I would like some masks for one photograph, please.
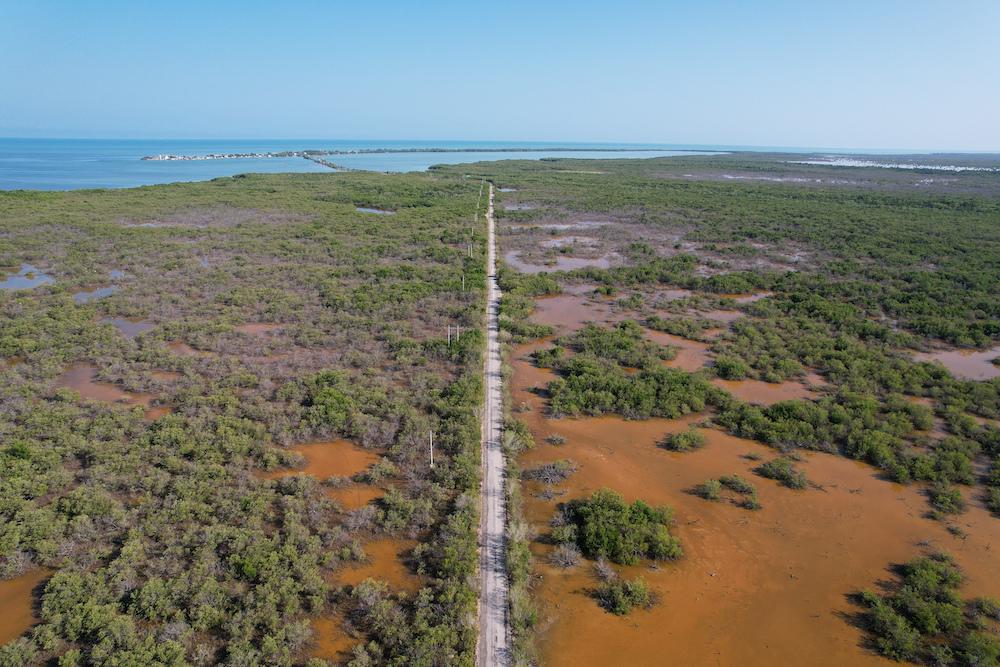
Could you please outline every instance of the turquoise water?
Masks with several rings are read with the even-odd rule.
[[[245,173],[330,172],[330,168],[300,157],[183,161],[142,161],[141,157],[149,155],[205,155],[213,153],[268,153],[309,150],[402,150],[420,148],[487,149],[491,152],[417,153],[408,152],[321,156],[325,160],[348,168],[390,172],[422,171],[435,164],[451,164],[508,159],[577,158],[643,158],[739,151],[753,151],[810,154],[831,153],[837,155],[899,155],[899,151],[784,147],[654,144],[617,144],[550,142],[299,140],[118,140],[96,139],[32,139],[0,138],[0,190],[21,189],[51,190],[93,188],[118,188],[186,181],[196,181]],[[574,148],[573,152],[556,152],[543,150],[551,147]],[[526,152],[496,152],[506,148],[536,149]]]
[[[501,142],[275,140],[248,141],[218,140],[134,140],[22,139],[0,138],[0,189],[34,189],[49,190],[95,188],[117,188],[185,181],[195,181],[252,172],[331,172],[329,168],[299,157],[190,161],[142,161],[141,157],[149,155],[204,155],[212,153],[258,153],[313,149],[339,150],[438,148],[477,148],[481,149],[536,148],[540,150],[529,152],[392,153],[323,156],[326,160],[354,169],[399,172],[424,170],[434,164],[450,164],[503,159],[538,159],[548,157],[600,158],[619,157],[650,157],[685,154],[674,146]],[[553,146],[577,148],[621,148],[623,152],[552,152],[541,150]],[[637,152],[636,148],[655,148],[656,152]]]

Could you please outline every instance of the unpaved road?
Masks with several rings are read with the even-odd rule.
[[[494,186],[490,183],[487,213],[488,243],[487,346],[484,368],[485,382],[485,402],[482,429],[482,465],[480,545],[480,567],[479,640],[477,650],[477,663],[483,667],[510,665],[510,636],[508,622],[508,607],[509,591],[505,560],[506,544],[506,512],[504,488],[504,458],[501,446],[502,398],[501,389],[501,364],[498,317],[500,294],[496,272],[497,267],[494,210]]]

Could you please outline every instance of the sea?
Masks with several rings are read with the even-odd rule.
[[[141,160],[145,156],[168,155],[199,156],[214,154],[258,154],[308,150],[361,151],[355,154],[321,155],[323,159],[345,168],[382,172],[421,172],[436,164],[454,164],[511,159],[528,160],[563,157],[581,159],[631,158],[636,159],[684,155],[708,155],[736,151],[795,153],[821,158],[819,164],[838,165],[844,156],[905,155],[926,155],[932,152],[877,149],[847,149],[768,146],[538,142],[512,141],[413,141],[313,139],[273,140],[0,138],[0,190],[63,190],[101,188],[122,188],[178,182],[197,181],[246,173],[330,172],[332,168],[301,157],[256,157],[203,160]],[[1000,156],[984,154],[968,164],[995,172],[1000,164]],[[923,164],[895,162],[870,162],[865,165],[887,168],[925,168]],[[927,168],[953,170],[945,160]],[[968,153],[962,159],[974,159]]]
[[[0,189],[63,190],[97,188],[123,188],[176,182],[197,181],[245,173],[329,172],[330,168],[300,157],[276,157],[178,161],[141,160],[143,156],[163,155],[256,154],[288,151],[321,150],[353,151],[378,150],[387,152],[348,155],[342,154],[322,156],[327,160],[347,168],[384,172],[422,171],[433,165],[509,159],[539,159],[557,157],[588,158],[645,158],[720,152],[716,147],[682,147],[651,144],[597,144],[545,142],[393,141],[282,140],[69,139],[0,138]],[[414,149],[464,149],[460,152],[394,152]],[[570,151],[544,150],[553,147],[574,149]],[[503,152],[505,148],[532,149]]]

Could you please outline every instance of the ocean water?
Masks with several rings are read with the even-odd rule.
[[[265,140],[258,141],[218,140],[106,140],[84,139],[26,139],[0,138],[0,189],[58,190],[92,188],[118,188],[186,181],[197,181],[243,173],[330,172],[329,168],[299,157],[186,161],[142,161],[141,157],[149,155],[205,155],[213,153],[259,153],[314,149],[336,150],[439,148],[474,148],[495,150],[506,148],[537,148],[529,152],[390,153],[322,156],[328,161],[354,169],[395,172],[422,171],[435,164],[452,164],[501,159],[538,159],[550,157],[597,158],[646,158],[693,153],[674,146],[546,143],[520,142]],[[616,148],[616,152],[596,151],[553,152],[543,150],[554,146],[581,149]]]

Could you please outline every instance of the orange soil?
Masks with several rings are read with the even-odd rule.
[[[132,405],[148,405],[152,398],[150,394],[132,393],[126,392],[114,384],[95,381],[96,370],[93,365],[86,363],[75,363],[56,380],[56,385],[74,390],[84,398],[112,403],[120,401]]]
[[[362,471],[378,460],[378,454],[362,448],[347,440],[336,440],[307,443],[293,446],[289,449],[302,455],[307,462],[303,468],[291,469],[285,468],[263,473],[264,478],[275,479],[295,474],[310,474],[321,481],[332,476],[349,476]]]
[[[697,341],[693,341],[682,337],[652,330],[646,330],[646,335],[649,340],[664,346],[672,346],[678,348],[676,356],[672,359],[665,362],[667,366],[690,372],[695,372],[702,368],[712,360],[712,354],[709,350],[709,344]]]
[[[368,558],[363,564],[345,566],[330,575],[329,580],[332,585],[355,585],[370,577],[388,582],[391,592],[413,593],[421,588],[422,580],[412,573],[401,558],[418,544],[413,540],[380,538],[363,545]],[[282,469],[259,473],[260,478],[276,479],[295,474],[309,474],[321,481],[333,476],[346,477],[365,470],[379,459],[378,455],[346,440],[338,440],[302,444],[290,448],[306,458],[306,466],[298,469]],[[342,627],[343,620],[338,614],[311,619],[313,630],[313,646],[310,656],[338,662],[347,660],[353,646],[364,639],[352,638]],[[327,495],[347,510],[360,508],[384,494],[383,490],[369,485],[352,483],[344,487],[327,490]]]
[[[746,294],[721,294],[720,296],[732,299],[738,303],[749,303],[772,296],[774,293],[765,291],[765,292]]]
[[[327,496],[334,500],[346,511],[351,511],[365,506],[377,499],[385,495],[385,490],[370,485],[353,483],[342,488],[328,489]]]
[[[356,638],[352,637],[343,630],[343,618],[339,615],[332,615],[310,619],[313,632],[312,649],[309,653],[309,657],[319,658],[339,664],[347,662],[350,658],[353,647],[360,642],[364,641],[363,637]]]
[[[170,406],[155,406],[147,409],[144,414],[144,419],[148,421],[154,421],[173,412],[173,408]]]
[[[700,316],[712,320],[728,324],[742,317],[743,315],[742,311],[722,310],[712,310],[710,311],[696,313]]]
[[[845,596],[889,578],[888,566],[920,555],[928,544],[953,554],[966,574],[965,596],[1000,596],[1000,553],[1000,522],[988,514],[979,499],[967,494],[970,510],[954,520],[969,534],[965,540],[949,535],[944,524],[924,518],[928,505],[918,486],[901,486],[882,480],[872,467],[834,455],[806,452],[800,467],[818,487],[796,492],[751,473],[757,463],[743,457],[750,452],[766,460],[776,453],[763,445],[712,429],[700,429],[707,441],[704,449],[679,455],[656,446],[665,434],[681,430],[709,415],[692,415],[680,420],[627,421],[616,417],[552,420],[544,417],[544,399],[529,390],[551,380],[551,371],[535,368],[525,356],[546,342],[535,342],[513,350],[512,402],[531,408],[520,416],[529,425],[538,446],[520,457],[522,469],[568,457],[580,466],[549,501],[539,496],[540,483],[524,483],[524,514],[538,536],[547,535],[556,504],[609,486],[627,497],[670,506],[676,511],[673,532],[682,540],[685,558],[653,569],[645,565],[618,570],[627,577],[642,575],[662,599],[657,606],[620,618],[603,611],[587,593],[598,584],[588,561],[565,571],[547,563],[550,546],[538,540],[531,547],[536,557],[533,596],[540,610],[538,644],[542,665],[796,665],[891,664],[862,647],[863,635],[850,618],[859,611]],[[691,487],[710,478],[737,472],[757,485],[763,509],[754,513],[724,502],[708,502],[688,493]],[[545,445],[546,436],[563,435],[565,445]],[[588,320],[588,313],[572,312],[572,321]]]
[[[717,386],[727,391],[744,402],[761,405],[771,405],[780,401],[799,399],[815,399],[818,395],[801,381],[791,380],[780,383],[772,383],[756,380],[726,380],[719,378],[714,378],[710,381]]]
[[[590,302],[586,296],[573,294],[564,294],[555,296],[538,299],[530,319],[534,322],[553,326],[558,334],[566,334],[578,328],[587,322],[604,323],[613,320],[610,303],[602,301]]]
[[[420,589],[422,584],[420,577],[416,576],[404,562],[404,558],[419,543],[414,540],[391,538],[380,538],[364,544],[363,546],[368,558],[366,562],[355,565],[348,565],[336,571],[332,576],[332,582],[341,585],[356,585],[369,578],[377,579],[387,582],[391,591],[413,593]]]
[[[302,444],[290,448],[307,459],[305,467],[292,469],[284,468],[260,473],[261,478],[275,479],[298,474],[309,474],[321,482],[332,476],[348,477],[365,470],[379,459],[378,454],[358,446],[348,440],[337,440]],[[342,487],[327,489],[327,496],[336,501],[346,510],[354,510],[385,494],[380,488],[352,482]]]
[[[0,645],[10,642],[23,634],[40,620],[35,616],[34,591],[49,575],[48,571],[41,569],[35,569],[13,579],[5,580],[0,580]]]
[[[127,392],[114,384],[95,380],[96,369],[93,365],[86,363],[75,363],[56,379],[56,386],[68,388],[73,390],[80,394],[83,398],[110,403],[121,403],[130,406],[140,406],[145,408],[144,419],[151,421],[173,411],[169,406],[160,406],[150,407],[154,395],[145,393]]]

